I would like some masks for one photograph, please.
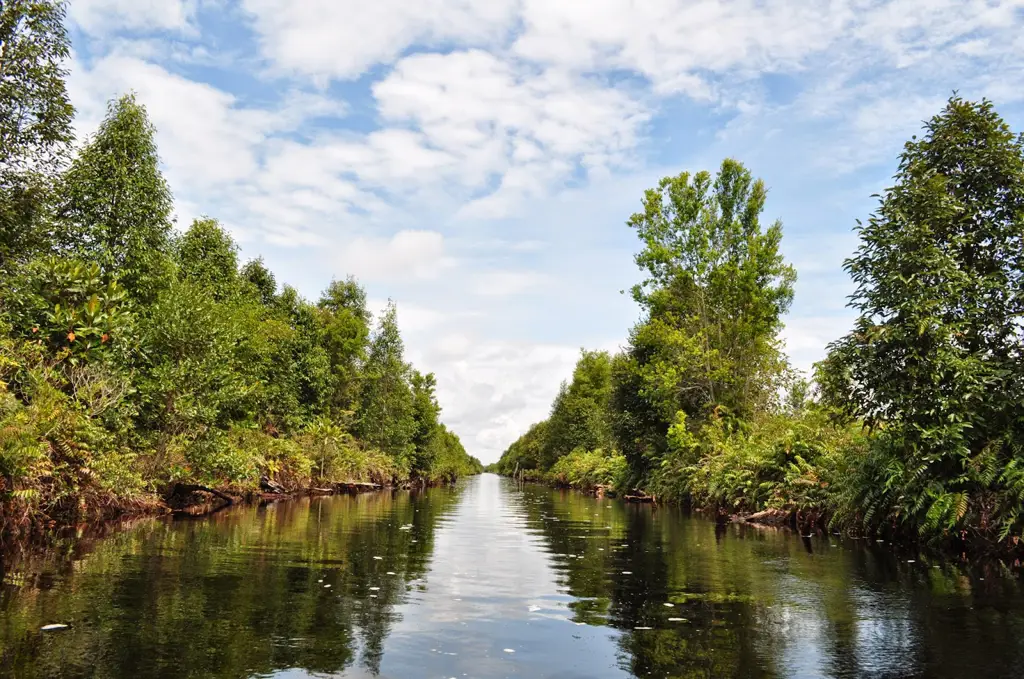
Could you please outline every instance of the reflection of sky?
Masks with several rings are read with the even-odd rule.
[[[562,596],[542,537],[527,528],[525,514],[511,490],[498,477],[486,475],[467,488],[454,515],[437,529],[432,569],[426,577],[426,592],[414,591],[408,603],[398,608],[401,621],[394,626],[387,640],[381,670],[384,677],[429,676],[462,676],[601,677],[622,675],[617,667],[615,633],[606,628],[577,625],[569,620],[568,596]]]

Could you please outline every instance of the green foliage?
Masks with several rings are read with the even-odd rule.
[[[780,255],[782,228],[779,221],[764,229],[759,221],[766,197],[765,185],[735,160],[725,160],[714,180],[709,172],[668,177],[644,195],[643,210],[628,220],[644,244],[635,261],[649,277],[631,291],[645,312],[645,319],[632,330],[626,356],[615,361],[614,401],[618,415],[612,419],[619,445],[640,476],[655,468],[664,451],[664,436],[679,410],[698,422],[723,408],[740,418],[749,418],[772,407],[787,366],[777,336],[782,326],[781,317],[792,301],[795,272]]]
[[[1013,134],[987,101],[972,104],[954,96],[943,111],[927,123],[924,136],[906,143],[894,185],[882,195],[878,212],[860,227],[861,247],[845,265],[857,285],[851,304],[860,314],[851,333],[830,346],[829,357],[818,369],[828,403],[884,432],[858,472],[857,486],[850,489],[847,518],[857,514],[868,527],[914,530],[933,535],[990,524],[1000,496],[1007,491],[997,470],[1016,467],[1024,417],[1024,364],[1019,320],[1024,309],[1024,136]]]
[[[171,226],[172,199],[167,184],[160,172],[154,130],[142,105],[138,104],[133,95],[126,95],[109,105],[107,115],[96,133],[79,153],[63,177],[58,190],[57,217],[66,235],[57,247],[75,251],[88,260],[98,262],[105,276],[118,279],[133,299],[141,303],[151,302],[165,288],[170,276],[169,237]]]
[[[549,469],[562,457],[577,449],[590,450],[611,447],[612,439],[608,416],[608,411],[611,395],[611,356],[606,352],[592,352],[582,351],[569,384],[563,384],[555,399],[547,425],[540,463],[541,468]]]
[[[240,286],[237,256],[237,246],[229,234],[213,219],[206,218],[195,220],[188,230],[174,243],[175,258],[180,277],[207,290],[218,301],[222,301],[238,296]],[[262,285],[267,286],[266,273],[262,275]],[[249,270],[250,275],[257,275],[255,271]],[[273,285],[272,274],[269,283]]]
[[[381,317],[376,331],[370,342],[369,353],[365,364],[360,400],[360,417],[357,430],[365,441],[392,456],[403,470],[409,470],[415,450],[415,439],[417,428],[414,393],[410,384],[411,368],[404,360],[404,348],[398,329],[396,308],[391,302]]]
[[[600,450],[589,451],[579,448],[560,458],[550,470],[549,479],[557,485],[589,490],[599,486],[618,488],[624,487],[628,473],[628,465],[624,456]]]
[[[14,314],[15,330],[24,337],[41,341],[53,355],[66,351],[70,363],[97,360],[108,355],[112,348],[119,345],[123,348],[131,339],[132,318],[127,308],[126,293],[117,281],[104,282],[98,264],[54,257],[50,257],[34,263],[26,277],[31,282],[31,292],[16,300],[20,306]]]
[[[92,514],[149,506],[178,481],[252,492],[267,478],[292,489],[362,479],[386,483],[417,479],[448,482],[482,468],[440,421],[434,375],[417,372],[406,362],[393,304],[371,338],[365,292],[353,278],[331,282],[316,304],[278,281],[259,258],[239,268],[237,244],[215,218],[198,219],[181,235],[172,235],[172,198],[160,170],[154,130],[143,107],[129,94],[111,102],[102,124],[62,172],[58,160],[71,135],[62,61],[69,55],[62,2],[15,0],[0,4],[0,268],[6,283],[0,291],[0,533],[40,519],[68,520]]]
[[[70,54],[70,43],[63,22],[66,11],[65,3],[55,0],[8,0],[0,4],[0,150],[0,271],[6,271],[14,263],[46,249],[49,229],[45,212],[50,192],[49,179],[58,171],[73,136],[71,126],[74,110],[68,99],[64,80],[67,73],[65,62]]]

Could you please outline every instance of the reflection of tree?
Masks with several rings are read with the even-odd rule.
[[[42,564],[60,572],[52,590],[42,589],[39,577],[29,586],[7,586],[0,602],[0,676],[34,677],[125,676],[168,677],[248,677],[294,666],[317,672],[338,672],[357,662],[377,674],[386,637],[397,618],[394,607],[406,597],[406,584],[425,575],[433,546],[433,532],[440,518],[454,507],[457,492],[440,489],[424,493],[384,493],[286,502],[262,508],[241,508],[198,521],[150,522],[102,541],[84,559]],[[73,623],[74,628],[58,634],[40,635],[39,626],[53,621]],[[29,580],[7,573],[6,583],[23,584]],[[23,573],[38,568],[31,561],[20,568]]]
[[[715,525],[710,522],[680,522],[675,511],[603,501],[578,494],[527,487],[523,501],[531,524],[540,528],[550,546],[556,570],[562,574],[561,582],[577,600],[570,604],[576,622],[607,624],[624,631],[620,640],[625,668],[640,677],[759,676],[770,674],[763,649],[757,643],[756,608],[751,597],[735,595],[750,582],[742,559],[728,559],[720,566],[704,561],[709,549],[716,549]],[[669,622],[669,618],[686,618],[686,622]],[[723,541],[725,550],[737,541]]]

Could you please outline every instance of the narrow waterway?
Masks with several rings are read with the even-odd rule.
[[[1024,589],[1020,579],[993,566],[967,570],[881,545],[801,537],[791,533],[712,523],[666,507],[634,506],[482,475],[451,489],[320,498],[233,509],[202,519],[148,521],[100,540],[70,540],[46,555],[4,561],[0,594],[0,676],[21,678],[250,677],[553,677],[1018,677],[1024,664]],[[55,623],[68,628],[42,631]]]

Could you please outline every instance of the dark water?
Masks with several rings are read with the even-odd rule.
[[[305,500],[231,510],[201,520],[148,521],[102,540],[70,542],[62,552],[4,563],[0,603],[0,677],[556,677],[1020,677],[1024,671],[1024,593],[1020,580],[993,567],[968,572],[873,544],[841,545],[825,538],[806,540],[789,533],[725,527],[669,509],[635,506],[537,487],[520,488],[489,474],[452,489]],[[41,625],[70,623],[66,630],[42,632]]]

